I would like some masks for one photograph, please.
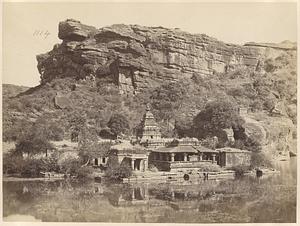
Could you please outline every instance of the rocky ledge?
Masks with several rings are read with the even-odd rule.
[[[121,93],[134,93],[139,92],[146,88],[155,87],[163,81],[175,81],[181,78],[189,78],[196,74],[203,77],[226,72],[240,68],[249,68],[250,70],[257,71],[263,70],[264,52],[261,47],[278,49],[277,45],[271,45],[249,43],[244,46],[229,44],[217,40],[204,34],[190,34],[177,29],[169,29],[161,27],[147,27],[136,25],[127,25],[119,24],[97,29],[94,27],[81,24],[80,22],[72,19],[69,19],[63,22],[60,22],[59,27],[58,37],[62,40],[62,44],[56,44],[52,51],[37,56],[38,64],[38,69],[41,75],[41,83],[44,84],[56,78],[73,77],[84,79],[89,76],[99,79],[108,79],[119,86]],[[296,48],[289,46],[288,51],[294,51]]]

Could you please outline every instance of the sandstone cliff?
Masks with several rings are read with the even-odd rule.
[[[238,68],[248,68],[254,71],[258,71],[262,69],[266,49],[282,50],[282,48],[259,44],[251,43],[244,46],[229,44],[222,42],[203,34],[195,35],[190,34],[177,29],[168,29],[161,27],[145,27],[137,25],[126,25],[120,24],[99,29],[89,26],[84,25],[77,21],[73,20],[67,20],[59,24],[59,37],[63,43],[55,45],[52,51],[37,56],[39,70],[42,84],[46,83],[55,78],[62,77],[74,77],[85,78],[90,75],[99,78],[108,76],[119,86],[122,93],[133,93],[142,91],[143,89],[155,86],[166,80],[175,81],[181,78],[190,78],[195,74],[203,76],[211,76],[218,73],[222,73],[234,70]],[[294,51],[295,46],[283,48],[286,51]]]

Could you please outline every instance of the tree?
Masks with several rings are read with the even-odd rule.
[[[184,87],[181,82],[167,82],[169,83],[165,83],[158,87],[154,89],[150,97],[151,103],[151,104],[159,119],[163,120],[167,120],[171,119],[174,115],[174,111],[178,110],[180,107],[184,98],[186,91]]]
[[[78,138],[81,131],[86,125],[86,118],[81,114],[78,112],[74,112],[70,117],[68,121],[68,127],[72,133],[71,133],[72,135],[71,140],[74,141],[78,141]]]
[[[118,181],[124,179],[122,178],[127,178],[131,176],[132,175],[132,171],[131,166],[129,166],[123,162],[121,163],[123,164],[119,164],[118,160],[116,156],[111,156],[113,157],[110,157],[107,164],[108,164],[108,168],[107,169],[105,172],[105,174],[109,179]]]
[[[119,135],[128,131],[129,129],[129,122],[126,116],[122,114],[118,113],[116,113],[112,115],[107,125],[110,129],[113,134],[117,137]]]
[[[79,155],[84,163],[84,165],[90,164],[89,163],[91,158],[96,156],[97,154],[97,148],[98,138],[96,133],[92,131],[91,132],[88,128],[84,127],[81,131],[80,134],[80,138],[78,146],[79,151]]]
[[[207,103],[204,110],[199,113],[193,120],[193,126],[195,131],[199,137],[205,137],[208,135],[212,136],[224,129],[235,127],[237,127],[245,122],[243,120],[239,115],[238,110],[232,102],[227,99],[220,99]]]
[[[79,145],[79,155],[84,165],[88,165],[93,158],[98,158],[101,156],[106,156],[110,148],[111,144],[107,143],[98,143],[98,136],[96,131],[89,128],[83,128],[80,135]]]
[[[35,126],[34,126],[31,128],[17,141],[16,146],[16,153],[21,154],[26,153],[30,155],[44,152],[47,156],[47,150],[52,149],[54,148],[45,135],[45,133],[41,132],[41,129]]]
[[[10,119],[9,122],[5,122],[3,119],[3,140],[6,141],[16,141],[26,133],[26,131],[31,130],[29,129],[33,126],[32,122],[26,121],[28,120],[23,119],[16,121],[12,119]],[[5,115],[3,115],[4,117],[5,120]]]
[[[64,136],[64,130],[61,125],[57,122],[55,121],[51,121],[52,119],[43,116],[37,119],[37,120],[34,124],[34,128],[38,130],[39,133],[43,133],[45,137],[49,140],[58,141],[63,140]]]
[[[188,136],[192,136],[193,135],[192,132],[193,132],[192,130],[193,122],[190,118],[186,117],[177,117],[175,121],[175,130],[179,138]]]

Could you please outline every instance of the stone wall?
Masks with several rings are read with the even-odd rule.
[[[221,153],[220,154],[220,165],[223,167],[231,167],[235,166],[242,165],[250,166],[251,157],[251,153],[243,152],[238,153],[234,152],[223,152]]]
[[[163,171],[172,171],[180,169],[184,170],[185,169],[196,169],[207,168],[207,167],[212,165],[213,164],[212,162],[211,160],[193,161],[176,161],[172,162],[168,161],[164,161],[152,160],[150,163],[157,167],[158,170]],[[217,164],[214,164],[215,165],[217,166]]]

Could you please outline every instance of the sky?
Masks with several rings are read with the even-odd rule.
[[[192,33],[203,33],[228,43],[243,44],[250,41],[259,42],[272,42],[277,43],[286,40],[297,41],[297,9],[296,2],[282,3],[267,2],[263,3],[206,3],[202,2],[186,3],[181,2],[173,3],[168,2],[136,3],[131,2],[123,3],[94,3],[34,3],[25,2],[11,3],[5,2],[3,6],[2,27],[2,56],[3,60],[2,83],[30,86],[35,86],[39,84],[40,78],[37,68],[36,55],[52,50],[54,44],[62,42],[58,38],[58,22],[71,18],[78,20],[82,23],[94,26],[98,28],[115,24],[137,24],[147,26],[161,26],[169,28],[177,28]],[[44,35],[35,35],[36,31]]]

